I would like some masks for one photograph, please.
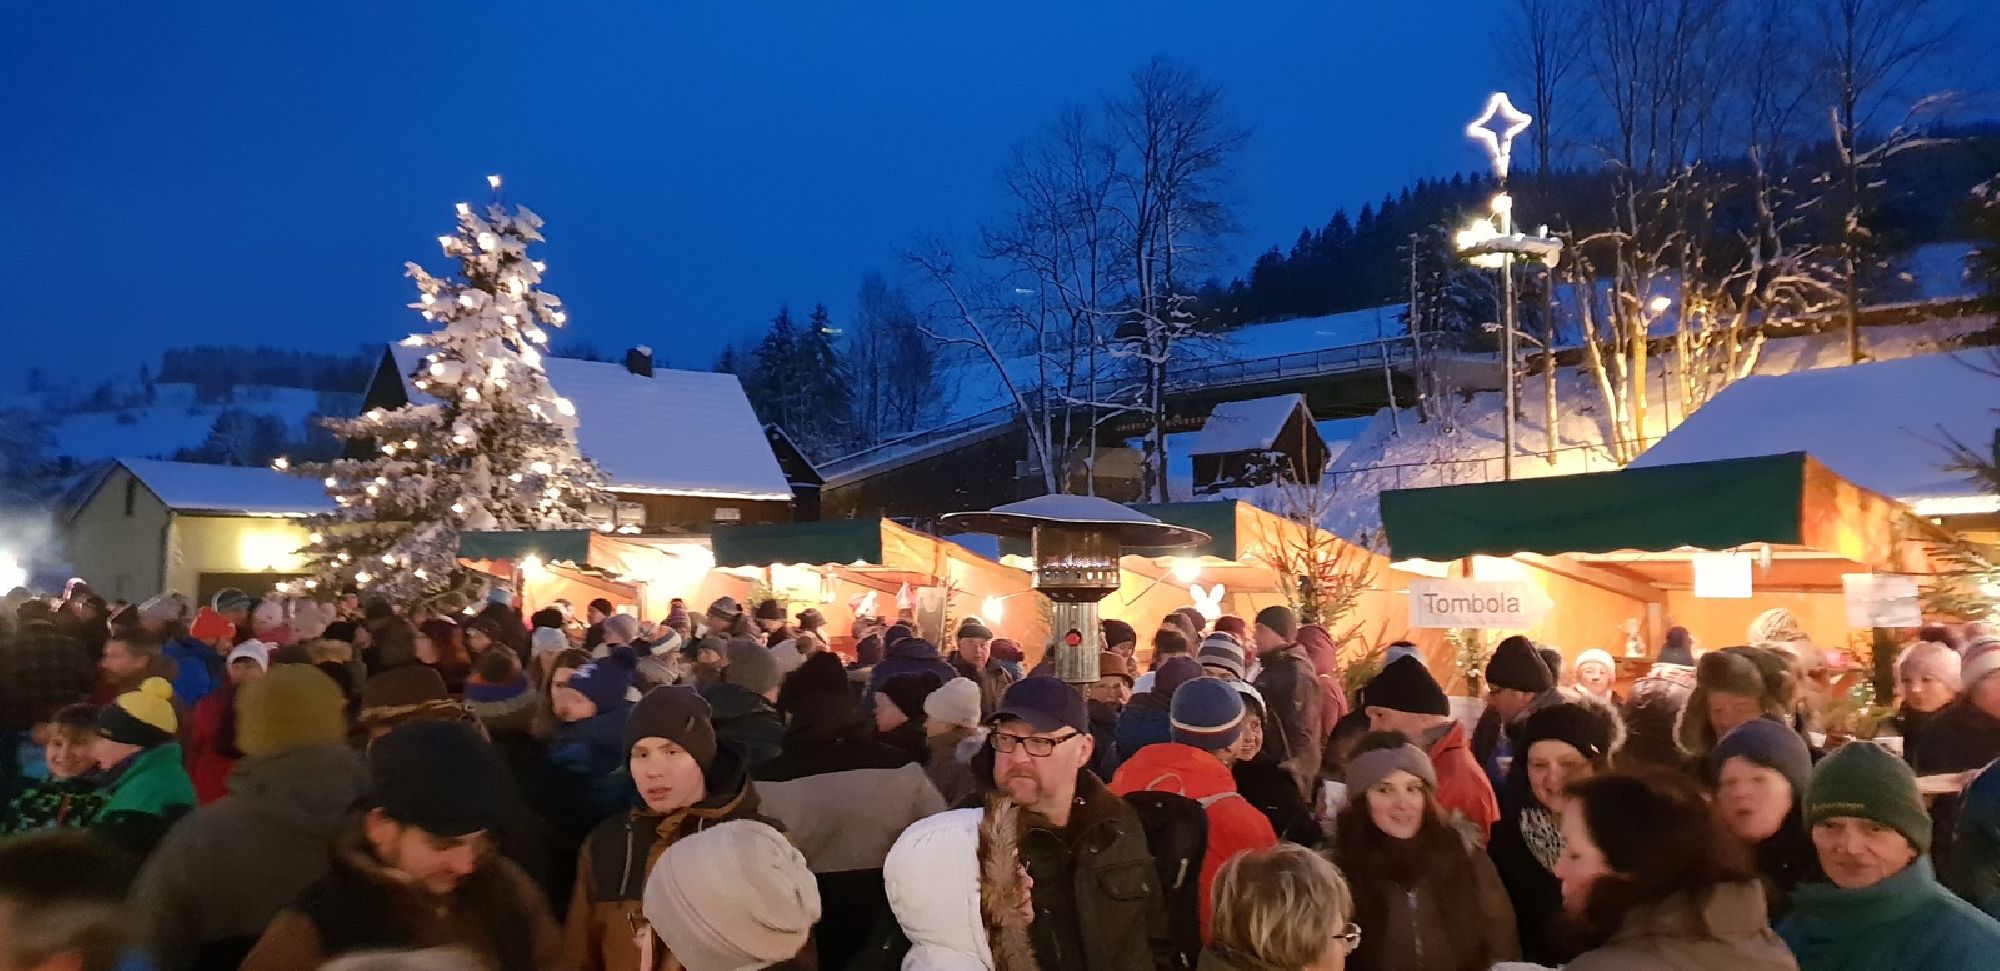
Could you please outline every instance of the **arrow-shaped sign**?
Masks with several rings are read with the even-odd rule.
[[[1451,628],[1525,630],[1534,627],[1554,605],[1538,586],[1528,581],[1484,581],[1465,579],[1411,579],[1409,587],[1411,626],[1415,628]]]

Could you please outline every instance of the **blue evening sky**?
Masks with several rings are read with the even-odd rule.
[[[6,224],[1,376],[86,358],[82,376],[127,369],[172,344],[256,342],[343,350],[416,330],[403,261],[439,265],[434,238],[450,228],[454,201],[481,198],[489,171],[548,221],[547,287],[571,305],[572,335],[609,351],[645,341],[677,365],[706,367],[725,340],[760,328],[781,302],[801,315],[818,299],[845,317],[864,271],[897,269],[895,251],[923,231],[965,237],[999,205],[994,177],[1007,149],[1070,102],[1095,102],[1156,51],[1184,59],[1224,89],[1233,117],[1254,131],[1240,168],[1239,273],[1257,251],[1411,180],[1484,165],[1460,129],[1499,80],[1492,42],[1505,2],[1275,2],[866,0],[846,3],[364,2],[16,3],[0,5],[0,219]]]

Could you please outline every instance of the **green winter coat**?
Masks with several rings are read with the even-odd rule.
[[[141,752],[133,756],[104,787],[105,801],[92,824],[92,829],[116,845],[142,858],[150,853],[170,825],[195,807],[197,801],[192,782],[184,767],[181,745],[169,742]]]
[[[1929,856],[1921,856],[1905,870],[1870,887],[1848,890],[1824,883],[1803,884],[1795,891],[1792,910],[1775,929],[1796,956],[1801,971],[1871,971],[1878,969],[1953,971],[1990,966],[2000,952],[2000,923],[1954,895],[1937,882]]]

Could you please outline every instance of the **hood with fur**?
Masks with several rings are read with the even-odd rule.
[[[1023,888],[1017,847],[1018,811],[1006,797],[998,795],[987,799],[986,808],[954,810],[923,819],[908,828],[889,853],[882,868],[888,903],[912,946],[902,964],[903,971],[1033,971],[1037,968],[1027,927],[1012,914]]]
[[[1704,755],[1713,748],[1718,740],[1709,719],[1708,695],[1718,691],[1757,699],[1763,713],[1783,719],[1789,718],[1796,695],[1797,684],[1791,658],[1781,651],[1760,647],[1727,647],[1701,656],[1695,669],[1695,685],[1679,715],[1675,731],[1676,741],[1683,751],[1692,755]]]

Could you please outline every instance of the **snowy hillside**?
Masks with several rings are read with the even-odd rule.
[[[1378,496],[1385,489],[1426,487],[1498,480],[1501,476],[1502,394],[1478,393],[1458,406],[1455,431],[1444,435],[1419,422],[1414,409],[1402,409],[1393,419],[1386,408],[1377,414],[1329,467],[1327,485],[1334,492],[1322,525],[1346,537],[1380,527]],[[1618,467],[1604,446],[1606,431],[1600,401],[1588,375],[1575,367],[1558,370],[1558,434],[1552,462],[1549,458],[1543,378],[1539,374],[1523,377],[1514,473],[1517,478],[1609,471]],[[1957,318],[1910,326],[1864,330],[1867,352],[1873,360],[1888,360],[1946,351],[1957,337],[1996,326],[1993,316]],[[1769,340],[1760,356],[1757,374],[1780,374],[1846,364],[1843,336],[1836,333]],[[1686,417],[1676,396],[1661,387],[1656,375],[1648,412],[1647,439],[1655,442]]]
[[[219,416],[230,410],[277,419],[293,437],[304,438],[313,415],[351,415],[359,411],[360,396],[302,389],[255,386],[235,388],[228,402],[200,403],[191,385],[159,384],[152,404],[109,411],[70,413],[51,424],[50,432],[55,454],[86,462],[119,457],[171,457],[178,449],[198,447],[205,441]]]

